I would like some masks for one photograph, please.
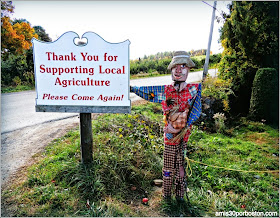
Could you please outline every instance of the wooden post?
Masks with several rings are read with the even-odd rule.
[[[80,132],[81,150],[81,154],[82,162],[83,164],[87,164],[92,163],[93,159],[93,145],[92,130],[91,113],[80,113]]]

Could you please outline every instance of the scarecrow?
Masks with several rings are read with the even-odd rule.
[[[184,156],[186,153],[187,144],[191,131],[192,123],[199,118],[201,111],[201,84],[187,83],[186,82],[190,68],[196,66],[185,51],[176,51],[168,68],[171,72],[173,83],[172,85],[154,86],[130,87],[130,91],[151,102],[161,103],[163,112],[165,125],[164,129],[164,143],[163,166],[162,174],[163,176],[163,195],[164,199],[169,200],[171,199],[173,182],[174,183],[176,199],[180,202],[182,202],[184,198],[184,194],[186,190],[186,173],[184,165]]]

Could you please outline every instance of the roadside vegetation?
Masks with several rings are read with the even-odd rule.
[[[131,70],[130,79],[134,79],[150,77],[155,77],[170,74],[167,69],[167,67],[171,60],[171,58],[165,58],[164,61],[155,59],[148,59],[152,56],[153,57],[153,55],[147,57],[147,59],[143,59],[143,61],[130,61],[131,67],[130,65]],[[35,80],[33,71],[23,75],[29,78],[22,79],[18,76],[15,77],[9,85],[2,83],[1,89],[1,93],[7,93],[24,91],[31,90],[35,90]],[[191,70],[191,72],[202,71],[205,60],[205,55],[193,56],[192,59],[198,66]],[[213,68],[217,68],[218,61],[220,60],[221,54],[216,55],[210,55],[210,62],[209,69]],[[143,69],[147,69],[153,65],[158,67],[151,68],[147,71],[142,71]],[[134,72],[136,65],[138,65],[138,73]],[[17,68],[12,70],[17,71]],[[164,64],[160,66],[159,64]],[[33,65],[33,60],[32,63]]]
[[[130,79],[136,79],[150,77],[154,77],[161,76],[169,74],[167,67],[171,60],[171,57],[161,55],[162,59],[155,59],[156,55],[152,55],[148,56],[145,56],[145,59],[135,60],[130,60]],[[12,81],[8,83],[2,82],[1,93],[20,92],[18,91],[35,90],[35,80],[33,70],[29,70],[32,72],[24,73],[23,72],[24,78],[20,78],[19,76],[15,76]],[[191,58],[196,64],[195,68],[191,69],[191,72],[202,71],[205,60],[206,55],[198,55]],[[220,61],[221,54],[214,55],[210,55],[210,62],[209,69],[216,68],[219,61]],[[6,67],[11,68],[13,67],[5,63],[4,61],[4,65],[2,68],[5,74]],[[12,62],[11,64],[15,67],[17,64],[21,65],[25,62],[17,63],[16,65]],[[163,54],[167,53],[172,55],[172,52],[165,52],[165,53],[157,53],[159,54]],[[13,72],[19,72],[18,69],[13,68]],[[29,60],[32,65],[30,68],[33,68],[33,61]],[[33,51],[30,50],[29,53]]]
[[[153,185],[153,180],[161,177],[163,145],[162,129],[163,125],[161,108],[160,104],[147,103],[136,106],[132,106],[132,114],[103,114],[93,121],[93,136],[94,156],[92,165],[81,165],[79,129],[74,129],[63,137],[55,140],[48,146],[44,152],[35,156],[36,163],[27,169],[26,176],[11,184],[2,191],[2,203],[6,203],[5,210],[12,216],[139,216],[215,216],[215,211],[256,211],[265,212],[270,211],[279,212],[279,200],[278,195],[279,179],[277,173],[242,172],[216,168],[197,163],[191,162],[192,174],[188,179],[189,196],[190,202],[179,206],[173,198],[170,205],[165,204],[161,197],[161,190]],[[210,132],[204,129],[205,124],[197,123],[193,128],[193,132],[189,141],[188,154],[189,159],[207,164],[239,170],[266,171],[279,169],[279,156],[278,145],[279,135],[278,130],[262,123],[250,121],[243,117],[225,128],[225,133]],[[149,205],[144,205],[140,202],[144,196],[150,198]]]
[[[1,87],[1,93],[5,93],[18,92],[23,91],[34,90],[35,88],[34,86],[30,85],[18,85],[16,86],[5,86]]]
[[[145,56],[144,58],[140,58],[136,60],[131,60],[130,63],[130,77],[131,79],[135,79],[145,77],[149,77],[162,76],[170,73],[167,69],[168,66],[173,56],[173,52],[159,52],[155,55]],[[206,54],[205,56],[206,50],[201,50],[188,52],[190,55],[192,60],[195,64],[196,66],[190,70],[192,71],[190,72],[202,71],[205,62]],[[221,54],[211,54],[209,58],[209,69],[216,68],[218,67],[218,64],[221,59]]]

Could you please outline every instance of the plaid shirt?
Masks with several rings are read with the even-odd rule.
[[[164,114],[165,116],[171,109],[172,111],[173,107],[179,105],[179,107],[178,112],[182,112],[189,108],[189,106],[196,95],[199,84],[187,84],[187,86],[182,90],[180,92],[176,91],[173,85],[169,85],[165,86],[165,92],[164,92],[166,100],[161,102]],[[175,137],[179,134],[173,133],[165,133],[164,136],[164,143],[170,145],[175,145],[179,144],[181,140],[179,140],[175,142],[170,142],[169,140]],[[184,142],[187,142],[191,133],[190,129],[191,129],[192,125],[190,125],[188,130],[184,136],[183,139]],[[168,98],[169,99],[171,99],[175,100],[175,104],[171,105],[167,105]],[[167,126],[168,124],[164,125]]]
[[[143,86],[139,87],[135,86],[131,87],[130,91],[147,100],[151,102],[160,103],[162,104],[164,115],[166,115],[166,112],[172,109],[176,105],[169,105],[168,107],[166,100],[173,99],[178,102],[180,106],[178,112],[183,112],[188,106],[194,102],[194,106],[189,113],[189,119],[186,125],[190,127],[184,136],[183,141],[187,142],[191,132],[190,131],[193,122],[198,119],[201,113],[201,104],[200,100],[201,96],[201,84],[188,84],[185,88],[178,93],[175,89],[173,85],[157,86]],[[164,133],[164,143],[171,145],[176,145],[180,143],[180,141],[173,143],[168,141],[175,137],[179,134],[173,133]],[[166,123],[165,127],[168,125]]]

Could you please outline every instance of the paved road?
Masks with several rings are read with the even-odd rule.
[[[76,113],[51,113],[35,112],[35,105],[36,91],[22,91],[24,92],[1,94],[1,134],[10,132],[27,127],[33,126],[48,122],[55,121],[72,117],[76,117],[79,115]],[[130,81],[131,86],[156,85],[163,85],[172,83],[170,75],[165,76],[139,79]],[[201,80],[202,76],[202,71],[189,74],[187,82],[193,82]],[[141,98],[132,93],[130,95],[131,101],[137,100]],[[211,69],[213,70],[209,70],[210,75],[215,75],[215,70]]]
[[[77,116],[77,114],[65,113],[35,113],[35,105],[36,91],[24,91],[22,92],[2,94],[1,97],[1,133],[6,133],[10,132],[27,127],[37,125],[54,120],[58,120],[68,118],[72,116]]]
[[[130,84],[133,86],[153,85],[162,85],[171,84],[172,82],[171,77],[171,73],[170,75],[157,77],[147,78],[140,79],[134,80],[130,80]],[[202,71],[197,71],[199,72],[193,72],[188,75],[187,83],[199,81],[202,79]],[[215,76],[215,75],[217,72],[217,70],[213,69],[209,69],[208,74],[209,72],[210,76]]]

